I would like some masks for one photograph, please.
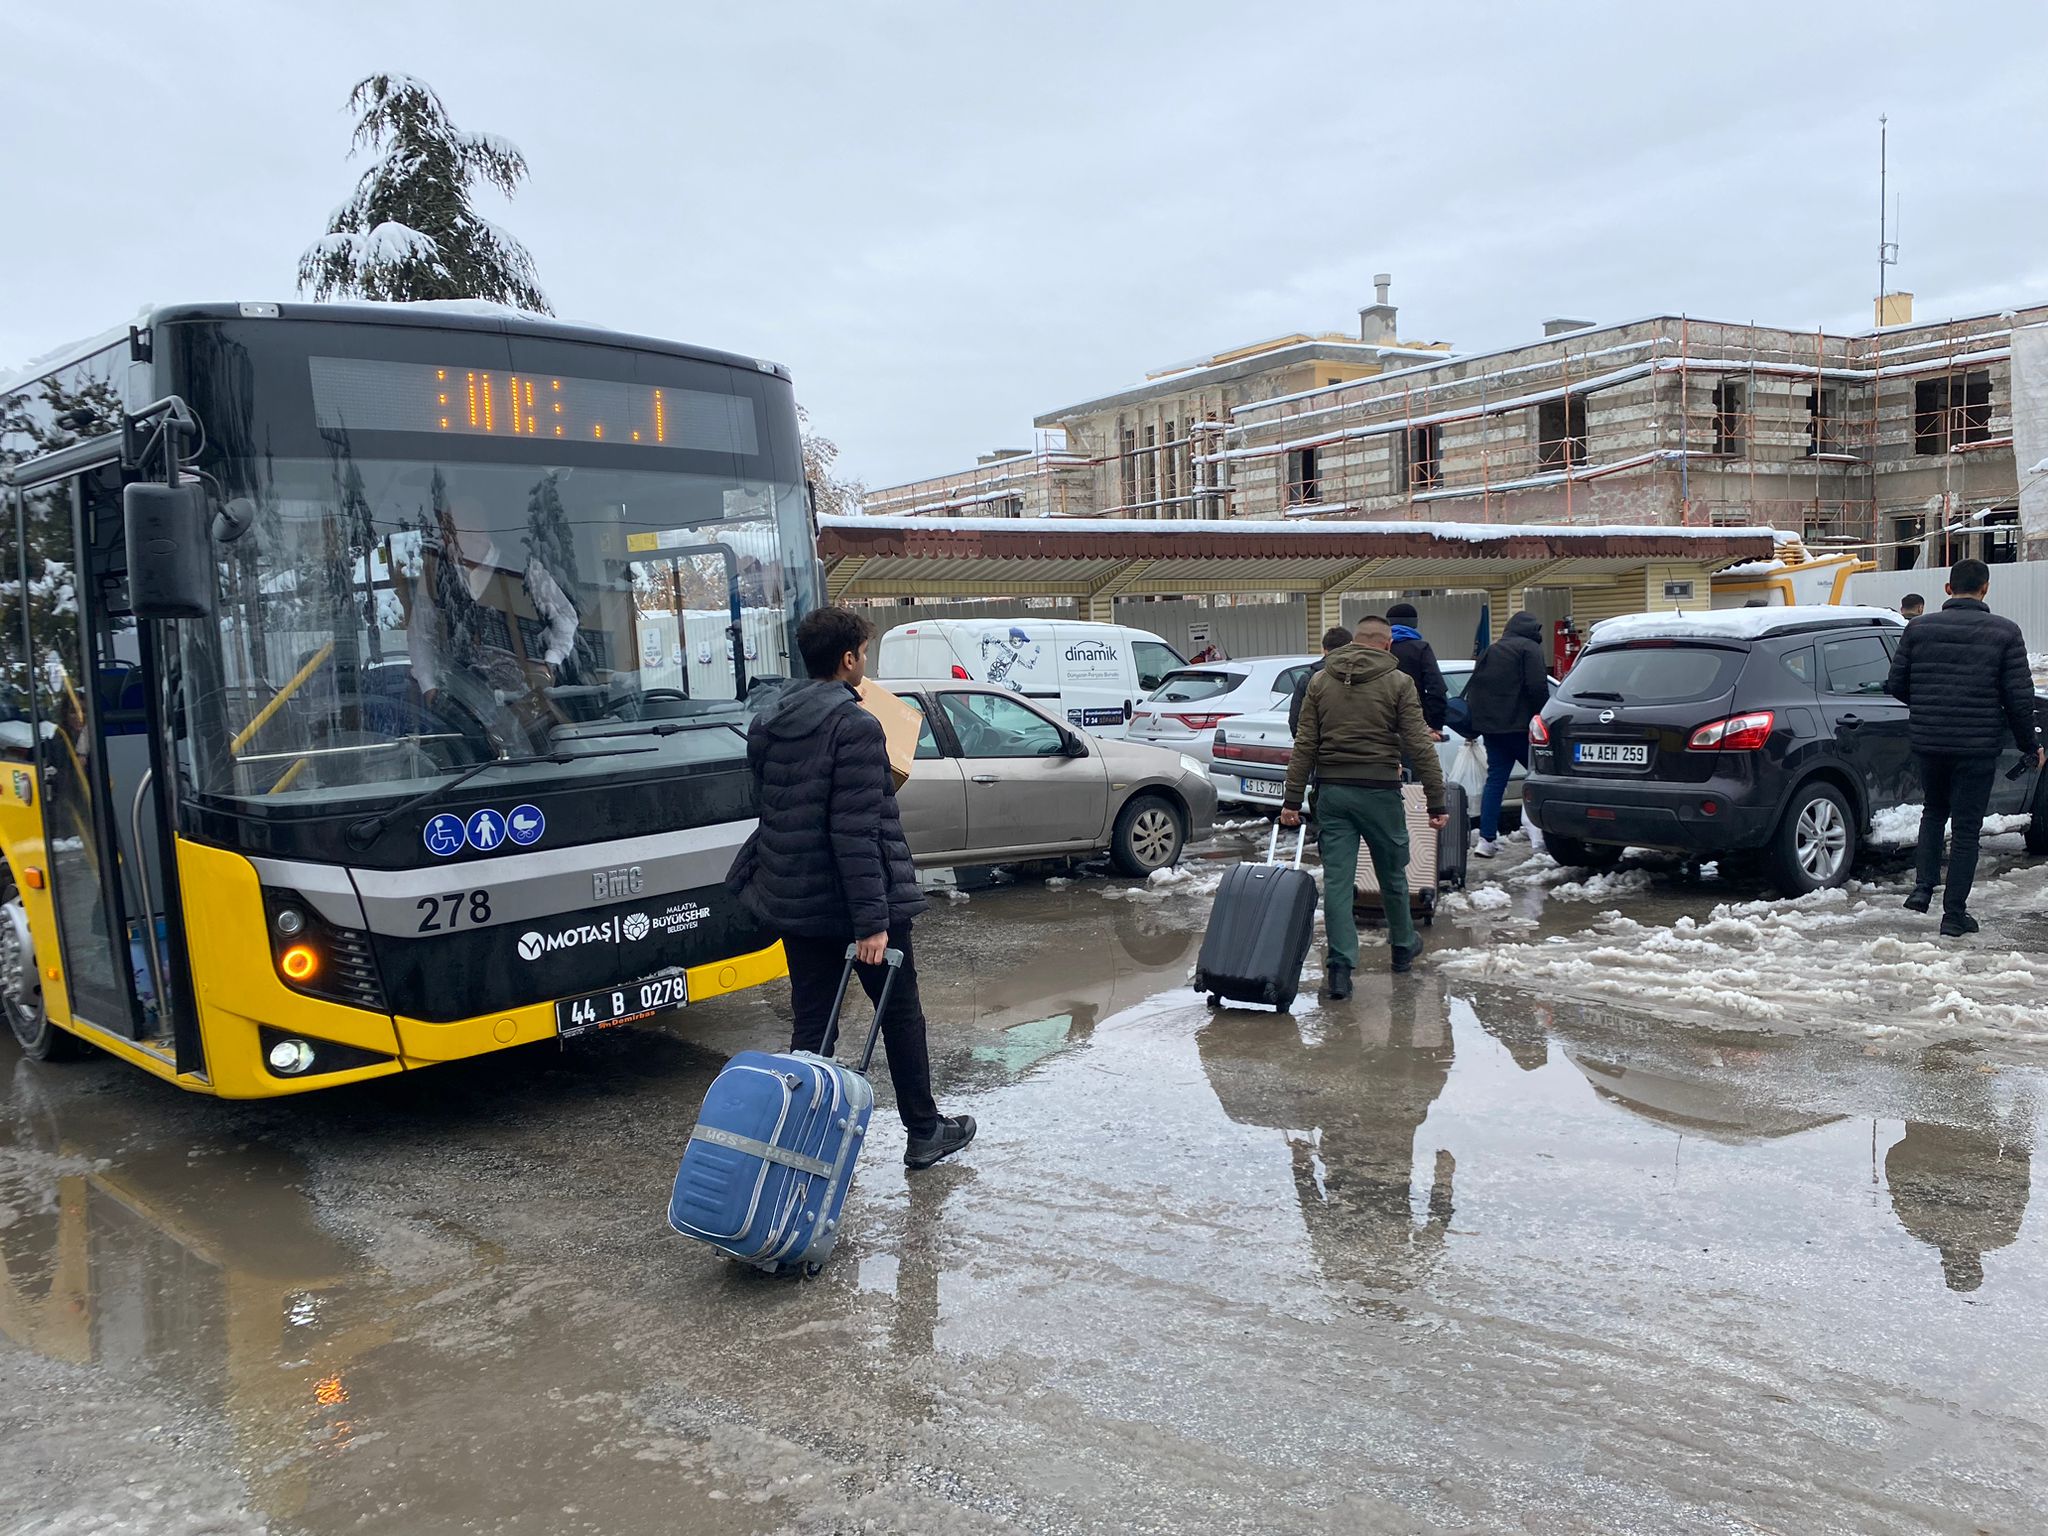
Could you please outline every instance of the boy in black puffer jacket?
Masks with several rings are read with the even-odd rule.
[[[977,1132],[971,1116],[940,1117],[931,1090],[926,1034],[911,943],[911,919],[925,908],[898,812],[881,723],[858,704],[872,624],[849,608],[827,606],[804,617],[795,638],[810,678],[790,684],[751,722],[747,759],[758,791],[760,828],[741,850],[726,884],[751,912],[782,938],[789,970],[793,1018],[791,1050],[820,1051],[849,943],[857,945],[857,972],[870,1000],[879,998],[886,975],[885,949],[899,948],[904,959],[881,1027],[899,1112],[909,1135],[904,1162],[913,1169],[927,1168],[966,1146]]]

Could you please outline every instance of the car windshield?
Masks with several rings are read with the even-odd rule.
[[[1448,668],[1441,669],[1447,698],[1452,699],[1462,698],[1472,675],[1472,669],[1468,667],[1456,669]]]
[[[1730,690],[1746,654],[1739,649],[1651,642],[1585,652],[1566,679],[1560,692],[1565,699],[1643,705],[1691,702]]]
[[[1189,669],[1170,672],[1147,702],[1157,703],[1187,703],[1213,698],[1232,691],[1244,681],[1244,673]]]
[[[222,594],[217,625],[182,625],[185,696],[197,729],[183,743],[189,781],[197,791],[275,803],[411,793],[451,772],[492,758],[601,751],[622,734],[645,736],[663,764],[737,752],[738,736],[723,729],[647,735],[650,723],[744,722],[748,697],[788,677],[794,585],[808,580],[805,513],[799,486],[661,470],[517,463],[361,459],[341,456],[242,463],[242,497],[228,505],[245,526],[222,550]],[[521,779],[615,770],[606,760],[518,768]]]

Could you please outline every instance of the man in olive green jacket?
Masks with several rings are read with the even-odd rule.
[[[1393,971],[1407,973],[1422,947],[1410,912],[1407,873],[1409,843],[1400,783],[1405,756],[1425,786],[1432,827],[1442,829],[1446,823],[1444,777],[1416,690],[1393,656],[1391,626],[1375,615],[1357,625],[1354,643],[1331,654],[1305,694],[1287,777],[1281,824],[1299,826],[1303,797],[1311,780],[1316,784],[1316,812],[1324,876],[1327,988],[1332,999],[1348,998],[1359,952],[1353,902],[1359,843],[1364,841],[1373,860],[1386,910]]]

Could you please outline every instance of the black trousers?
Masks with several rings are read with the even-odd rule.
[[[1958,914],[1966,909],[1979,858],[1981,830],[1994,783],[1997,757],[1984,755],[1964,756],[1924,753],[1918,758],[1924,794],[1924,806],[1917,851],[1916,886],[1930,889],[1942,883],[1942,856],[1945,825],[1952,823],[1947,881],[1944,889],[1943,911]]]
[[[934,1135],[940,1119],[931,1086],[926,1027],[918,987],[909,921],[890,927],[888,945],[901,950],[904,958],[882,1024],[882,1036],[899,1114],[911,1137]],[[852,936],[829,939],[786,934],[783,940],[791,985],[793,1021],[791,1049],[820,1053]],[[841,1020],[840,1058],[855,1064],[867,1031],[866,1019]],[[886,965],[856,965],[857,976],[871,1003],[880,997],[887,972]]]

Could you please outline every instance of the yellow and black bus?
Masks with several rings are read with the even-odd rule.
[[[250,1098],[339,1084],[645,1017],[782,975],[780,951],[726,895],[721,882],[754,814],[743,746],[749,703],[788,677],[794,622],[820,595],[791,380],[771,362],[571,326],[486,304],[167,306],[0,386],[0,508],[17,538],[0,590],[0,1005],[25,1052],[49,1058],[89,1042],[193,1091]]]

